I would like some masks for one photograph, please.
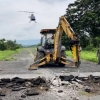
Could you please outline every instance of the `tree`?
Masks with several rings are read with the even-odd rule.
[[[62,35],[61,44],[65,46],[68,51],[70,49],[69,40],[68,36],[64,33]]]
[[[3,38],[4,39],[0,39],[0,50],[6,50],[5,39]]]
[[[67,9],[66,10],[66,15],[67,19],[74,30],[75,32],[79,34],[81,42],[81,44],[84,44],[86,40],[87,42],[87,38],[85,33],[87,32],[89,35],[90,39],[92,39],[93,46],[94,45],[93,41],[94,41],[96,37],[99,37],[100,33],[99,34],[100,30],[100,1],[98,0],[77,0],[73,3],[69,4]]]
[[[0,39],[0,50],[8,50],[6,49],[11,50],[15,50],[22,47],[22,45],[21,44],[17,44],[15,39],[14,41],[10,40]]]

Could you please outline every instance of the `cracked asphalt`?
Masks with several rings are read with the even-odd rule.
[[[10,61],[0,61],[0,78],[11,78],[15,77],[28,78],[33,78],[38,76],[42,76],[50,79],[54,78],[55,76],[64,75],[70,75],[70,74],[83,76],[87,76],[91,74],[93,75],[100,76],[100,65],[97,65],[96,63],[85,61],[81,61],[81,65],[80,65],[79,69],[75,68],[71,68],[70,66],[61,67],[53,64],[49,64],[45,66],[40,68],[37,70],[28,70],[29,65],[33,63],[33,58],[32,54],[35,54],[36,52],[35,50],[30,48],[25,48],[27,49],[23,49],[19,54],[12,55],[18,60]],[[60,94],[57,91],[61,88],[57,88],[50,90],[51,91],[45,93],[45,92],[38,96],[23,98],[25,99],[20,98],[21,93],[19,92],[12,92],[8,93],[6,97],[2,97],[2,99],[0,99],[1,100],[33,100],[34,97],[34,100],[74,100],[70,95],[69,97],[68,91],[66,91]],[[99,100],[100,96],[95,96],[97,97],[93,96],[95,97],[90,97],[89,100]],[[78,100],[88,100],[88,97],[84,96],[85,97],[81,96],[80,95],[80,99]],[[63,88],[63,90],[66,90],[66,88]],[[72,94],[73,97],[73,94],[71,93],[75,93],[74,92],[70,93]],[[77,94],[76,96],[78,96]]]

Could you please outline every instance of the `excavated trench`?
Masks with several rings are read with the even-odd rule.
[[[59,86],[65,86],[67,87],[70,83],[70,85],[72,84],[73,86],[73,83],[75,87],[77,82],[77,85],[78,83],[77,87],[80,85],[84,86],[82,88],[82,90],[90,94],[100,95],[100,77],[98,76],[93,76],[91,75],[87,77],[79,77],[71,75],[68,76],[59,76],[57,79],[56,77],[52,80],[47,80],[46,78],[42,77],[33,78],[25,79],[17,77],[10,79],[11,78],[6,78],[0,79],[0,98],[4,97],[5,96],[9,93],[17,91],[22,91],[21,98],[26,98],[24,97],[31,96],[40,95],[44,92],[48,92],[51,86],[58,86],[59,83]],[[59,93],[64,91],[62,90],[58,91]],[[59,82],[55,80],[60,80]],[[56,81],[56,84],[53,82]]]

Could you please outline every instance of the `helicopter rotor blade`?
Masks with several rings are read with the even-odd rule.
[[[33,13],[35,12],[23,11],[17,11],[20,12],[24,12],[29,13]]]

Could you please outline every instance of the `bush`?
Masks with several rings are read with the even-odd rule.
[[[98,47],[100,43],[100,37],[95,37],[92,42],[93,42],[93,46],[96,47]]]
[[[14,41],[10,40],[0,39],[0,49],[1,51],[6,50],[15,50],[21,48],[23,46],[21,44],[17,44],[15,39]]]
[[[93,46],[91,43],[90,45],[86,46],[85,50],[90,51],[92,51],[94,47]]]
[[[80,58],[86,60],[94,62],[97,62],[96,52],[90,51],[81,51]],[[66,51],[66,54],[71,57],[72,57],[72,55],[71,51]]]

